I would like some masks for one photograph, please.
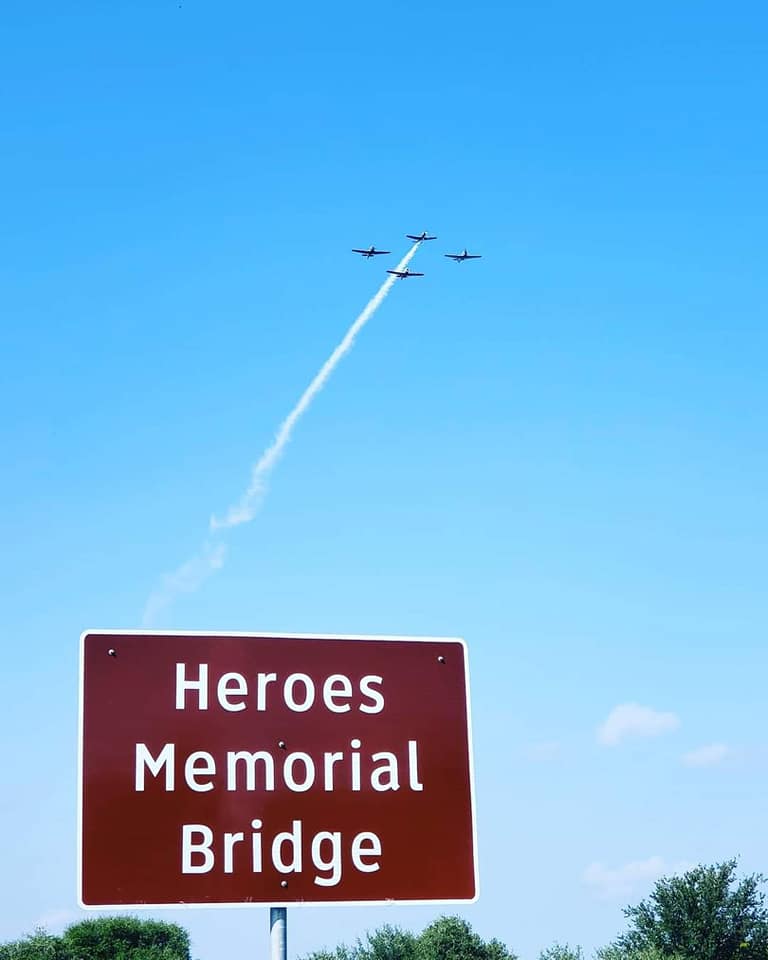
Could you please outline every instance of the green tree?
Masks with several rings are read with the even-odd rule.
[[[395,926],[386,925],[367,935],[367,941],[364,945],[360,945],[360,952],[355,960],[415,960],[416,950],[416,936]]]
[[[602,952],[600,960],[619,958],[631,960],[646,960],[641,951],[654,960],[653,950],[658,957],[682,960],[768,960],[768,912],[764,905],[764,897],[759,888],[765,879],[757,873],[736,882],[736,859],[711,866],[699,866],[678,877],[663,878],[657,882],[651,896],[636,906],[626,908],[624,912],[630,923],[629,931],[619,938],[614,947],[616,954]]]
[[[485,943],[479,935],[473,931],[467,921],[455,916],[443,916],[428,926],[417,939],[416,960],[517,960],[516,956],[510,952],[498,939]]]
[[[354,946],[339,945],[332,951],[325,949],[311,953],[303,960],[518,960],[504,944],[495,939],[485,942],[473,931],[468,923],[460,918],[447,916],[440,918],[427,927],[418,937],[397,927],[385,926],[367,934],[365,940],[358,940]]]
[[[144,920],[134,917],[99,917],[72,925],[65,930],[62,940],[69,954],[77,960],[190,960],[189,937],[186,931],[176,924],[152,920]]]
[[[0,960],[70,960],[71,955],[59,937],[49,934],[44,929],[38,929],[33,933],[17,941],[0,944]]]
[[[540,953],[539,960],[583,960],[583,954],[580,946],[573,948],[567,945],[563,945],[556,943]]]
[[[670,960],[653,947],[634,949],[613,945],[597,951],[597,960]],[[680,960],[680,958],[673,957],[672,960]]]
[[[517,960],[517,957],[509,951],[506,945],[495,937],[486,943],[486,954],[487,960]]]
[[[396,926],[386,925],[371,933],[367,933],[364,940],[358,939],[351,948],[344,944],[339,945],[332,950],[323,949],[310,954],[305,960],[415,960],[416,938],[410,933]]]

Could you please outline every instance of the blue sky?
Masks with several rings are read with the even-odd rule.
[[[462,912],[483,935],[501,937],[527,960],[555,939],[600,946],[622,929],[621,907],[647,894],[658,871],[740,855],[743,871],[768,868],[764,823],[768,744],[764,729],[766,652],[766,280],[768,15],[763,4],[562,3],[276,4],[165,2],[51,4],[6,4],[0,30],[2,222],[0,229],[0,305],[2,346],[0,480],[6,535],[0,565],[5,641],[0,940],[74,917],[78,636],[85,627],[135,628],[158,580],[200,548],[210,516],[235,501],[281,420],[380,283],[384,264],[353,258],[348,248],[374,243],[403,255],[406,231],[434,230],[440,238],[412,262],[426,277],[397,285],[298,427],[255,522],[230,533],[226,564],[212,579],[165,610],[158,625],[165,628],[464,636],[471,654],[482,899]],[[293,956],[391,921],[419,930],[440,911],[427,908],[307,910],[289,916]],[[198,959],[265,948],[266,910],[168,913],[189,927]],[[597,730],[622,703],[676,717],[660,730],[653,715],[634,711],[618,744],[602,745]],[[485,259],[456,267],[440,254],[467,246]]]

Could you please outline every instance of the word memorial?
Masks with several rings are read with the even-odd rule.
[[[92,631],[81,637],[80,903],[86,907],[316,903],[464,902],[478,897],[466,649],[462,640],[439,639]]]

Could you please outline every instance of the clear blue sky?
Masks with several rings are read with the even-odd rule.
[[[227,563],[212,579],[165,610],[159,626],[177,629],[460,635],[468,641],[473,684],[482,891],[479,903],[461,911],[484,936],[499,936],[528,960],[556,938],[595,948],[623,928],[622,906],[647,894],[657,870],[740,855],[743,871],[768,870],[766,710],[766,314],[768,13],[762,3],[457,3],[157,2],[52,4],[6,3],[0,23],[2,225],[0,229],[2,584],[4,618],[1,939],[16,938],[42,918],[55,930],[74,915],[78,634],[86,627],[136,627],[157,580],[198,549],[210,518],[240,496],[253,460],[382,278],[383,263],[353,257],[348,248],[372,243],[405,253],[404,233],[429,228],[441,238],[412,262],[426,277],[398,285],[295,432],[257,520],[230,535]],[[290,945],[293,956],[391,921],[419,930],[438,909],[313,909],[291,912]],[[265,950],[267,910],[168,913],[190,927],[198,960]],[[633,733],[606,747],[595,733],[615,707],[630,702],[677,718],[654,737],[654,713],[630,716]],[[440,255],[466,245],[485,259],[456,267]]]

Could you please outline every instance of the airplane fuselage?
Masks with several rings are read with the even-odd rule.
[[[463,252],[459,254],[446,254],[445,256],[451,259],[455,262],[459,263],[468,260],[473,259],[477,259],[481,258],[481,255],[477,255],[469,254],[466,247]]]
[[[395,276],[400,279],[405,279],[411,277],[420,277],[425,275],[423,273],[413,272],[407,268],[403,271],[389,270],[386,272]]]

